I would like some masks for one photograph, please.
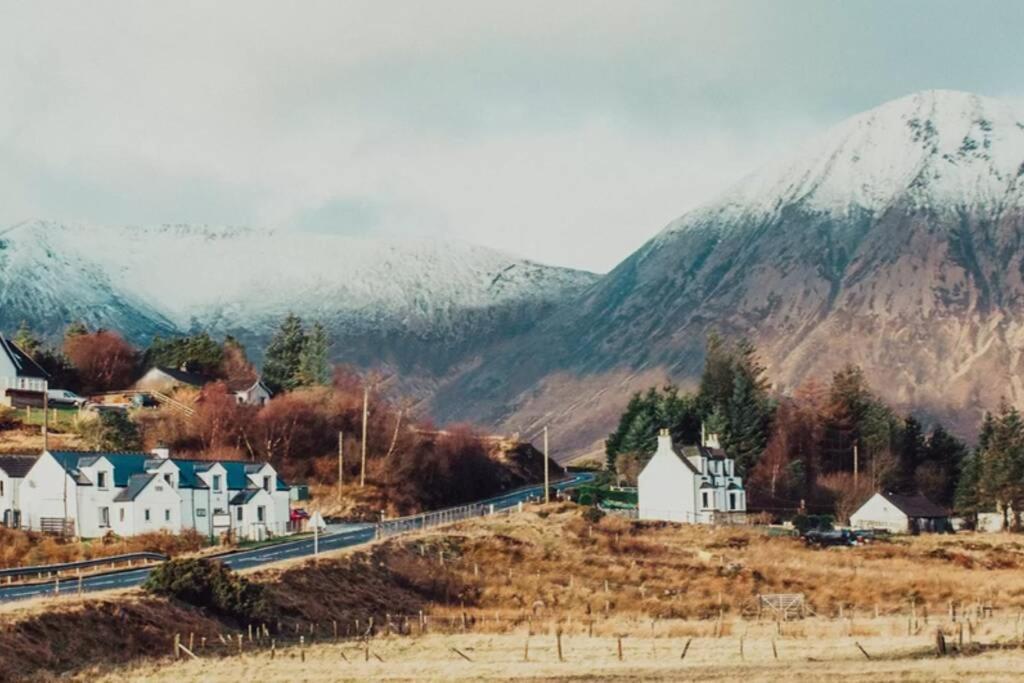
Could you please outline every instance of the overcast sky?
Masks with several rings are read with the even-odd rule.
[[[1024,2],[1004,2],[655,1],[577,2],[566,0],[367,2],[59,2],[0,0],[0,223],[40,218],[98,223],[226,223],[338,232],[358,236],[434,236],[475,242],[550,263],[606,271],[677,216],[706,200],[754,167],[847,116],[919,89],[953,88],[1024,102]]]

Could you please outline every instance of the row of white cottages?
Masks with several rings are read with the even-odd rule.
[[[227,532],[238,538],[258,539],[290,533],[289,488],[269,463],[249,463],[238,461],[208,461],[171,458],[168,449],[158,448],[150,452],[46,451],[28,464],[25,456],[0,456],[0,518],[4,524],[37,531],[58,531],[85,538],[98,538],[113,533],[121,537],[159,531],[177,533],[190,529],[215,539]]]

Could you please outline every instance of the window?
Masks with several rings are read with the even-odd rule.
[[[737,496],[735,492],[730,492],[729,497],[729,510],[737,510]]]
[[[169,509],[165,509],[165,516],[164,514],[165,522],[169,523],[171,520],[171,510]]]
[[[151,520],[151,512],[148,508],[144,510],[144,519],[147,523]]]
[[[265,522],[265,506],[257,506],[257,520],[260,524]]]
[[[119,510],[119,521],[124,523],[125,519],[125,509],[126,508],[122,507]]]
[[[213,482],[212,487],[214,492],[221,492],[221,483],[222,479],[221,475],[213,475],[212,482]]]
[[[271,482],[272,478],[269,476],[263,476],[263,487],[265,491],[270,492],[271,488]]]
[[[107,474],[104,470],[97,473],[97,484],[98,488],[103,489],[107,488],[106,478]]]
[[[239,522],[243,521],[243,507],[239,506],[237,509],[237,519]]]
[[[109,507],[100,507],[99,510],[99,526],[102,528],[106,528],[110,526],[110,520]]]
[[[702,507],[708,510],[711,506],[710,501],[710,496],[709,492],[705,491],[702,494]]]
[[[199,518],[205,518],[207,513],[206,509],[204,508],[197,508],[196,511],[196,517]]]
[[[173,482],[172,475],[169,473],[164,473],[164,478],[167,484],[171,485],[173,488]]]
[[[0,480],[0,497],[4,497],[4,483],[6,483],[2,480]]]

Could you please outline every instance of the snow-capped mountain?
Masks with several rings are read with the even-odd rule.
[[[117,227],[59,224],[35,220],[0,231],[0,329],[13,328],[24,319],[53,334],[70,320],[81,319],[91,324],[121,330],[142,342],[152,334],[202,329],[261,342],[289,311],[330,326],[337,359],[368,363],[395,361],[432,364],[438,355],[456,361],[453,350],[465,351],[493,334],[522,331],[554,303],[578,293],[597,278],[588,273],[541,265],[480,247],[435,241],[372,241],[316,233],[184,225]]]
[[[813,376],[827,382],[832,371],[848,361],[862,365],[876,388],[895,405],[957,420],[962,432],[974,429],[980,410],[996,406],[1001,395],[1023,404],[1024,289],[1024,123],[1002,102],[966,93],[931,90],[905,97],[846,120],[793,153],[746,177],[719,198],[679,218],[573,303],[556,311],[526,338],[507,343],[495,364],[473,370],[445,389],[438,400],[442,415],[503,423],[526,430],[542,421],[554,420],[565,442],[580,448],[599,444],[630,392],[670,377],[685,384],[699,373],[708,328],[754,339],[772,376],[784,391]]]

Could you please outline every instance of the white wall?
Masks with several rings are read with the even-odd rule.
[[[906,533],[909,528],[909,520],[907,516],[888,501],[880,494],[876,493],[859,509],[851,515],[850,522],[853,527],[885,529],[893,533]]]
[[[65,483],[67,494],[67,518],[77,519],[78,487],[75,482],[49,453],[44,453],[33,466],[26,476],[19,493],[22,512],[22,526],[39,531],[41,517],[58,518],[65,518]]]
[[[638,476],[638,509],[640,519],[660,520],[680,522],[696,522],[695,489],[695,475],[679,458],[672,450],[671,440],[659,436],[659,449]]]

